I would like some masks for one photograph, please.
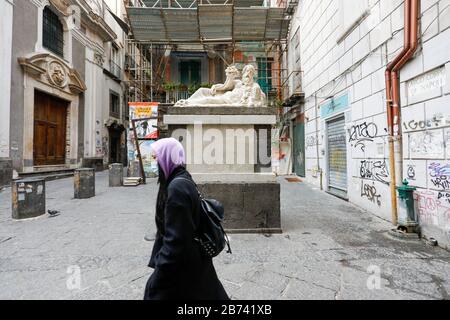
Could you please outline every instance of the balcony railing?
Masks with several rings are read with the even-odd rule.
[[[110,71],[113,75],[119,79],[121,79],[121,72],[122,72],[121,68],[117,63],[112,60],[110,60]]]
[[[165,102],[168,103],[175,103],[180,100],[189,98],[191,94],[187,91],[183,90],[174,90],[176,91],[172,91],[166,92],[166,97]]]

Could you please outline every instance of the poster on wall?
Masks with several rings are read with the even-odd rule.
[[[158,116],[158,103],[154,102],[129,102],[129,115],[130,123],[127,136],[128,156],[128,162],[138,161],[138,153],[136,149],[136,138],[138,141],[145,174],[148,178],[157,175],[157,166],[156,162],[152,160],[151,153],[151,146],[158,138],[157,118]],[[136,129],[136,137],[133,130],[133,129],[133,121]]]

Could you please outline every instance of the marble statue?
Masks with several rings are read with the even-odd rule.
[[[242,79],[239,79],[239,71],[235,66],[231,66],[226,69],[226,80],[224,84],[218,84],[214,85],[210,88],[201,88],[194,93],[189,99],[180,100],[174,105],[178,107],[187,106],[225,106],[248,107],[266,107],[266,96],[254,79],[256,71],[252,65],[246,65],[242,71]]]

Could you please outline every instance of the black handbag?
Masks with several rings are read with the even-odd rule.
[[[181,179],[189,181],[195,185],[200,199],[200,223],[199,228],[194,238],[200,245],[203,255],[212,258],[220,254],[227,245],[228,248],[227,253],[232,253],[228,237],[222,226],[222,222],[224,218],[224,209],[222,204],[218,201],[214,199],[205,199],[199,190],[194,181],[183,177],[173,179]]]

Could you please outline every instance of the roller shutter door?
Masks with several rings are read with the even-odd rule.
[[[345,122],[345,118],[344,117],[327,122],[327,136],[328,158],[328,186],[329,192],[339,196],[347,198],[347,164],[346,141]]]

